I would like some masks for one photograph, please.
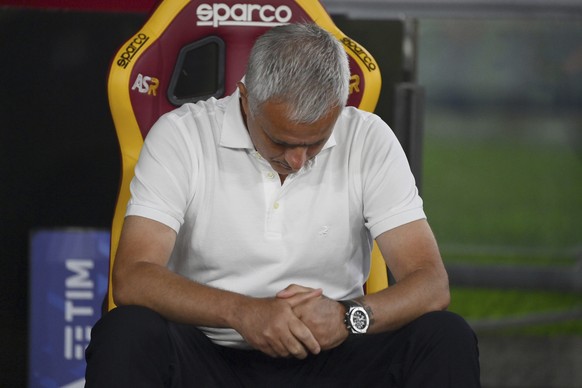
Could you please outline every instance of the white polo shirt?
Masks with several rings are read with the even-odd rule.
[[[292,283],[323,289],[325,295],[333,299],[354,298],[362,295],[362,287],[369,274],[372,239],[391,228],[426,217],[404,152],[390,128],[377,116],[351,107],[345,108],[337,121],[332,135],[320,153],[298,172],[288,176],[282,186],[278,175],[254,148],[243,121],[237,92],[230,97],[185,105],[161,117],[147,136],[135,172],[127,214],[143,216],[166,224],[179,234],[168,267],[197,282],[255,297],[271,297]],[[217,343],[228,346],[244,346],[243,338],[231,329],[202,328]]]

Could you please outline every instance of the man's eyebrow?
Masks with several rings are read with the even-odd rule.
[[[298,147],[309,147],[319,145],[325,142],[325,139],[322,139],[314,143],[297,143],[295,144],[282,141],[275,139],[274,139],[269,136],[272,142],[278,145],[291,148]]]

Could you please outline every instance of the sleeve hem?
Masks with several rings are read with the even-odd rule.
[[[382,220],[369,227],[371,234],[374,240],[381,234],[387,231],[410,222],[418,220],[427,218],[422,208],[416,208],[392,216],[388,218]]]
[[[133,204],[128,206],[126,213],[126,217],[129,216],[139,216],[154,220],[163,224],[171,228],[178,233],[181,227],[182,221],[175,218],[165,213],[155,209],[143,206]]]

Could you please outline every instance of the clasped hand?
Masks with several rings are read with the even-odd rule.
[[[348,334],[341,317],[343,309],[339,303],[324,296],[322,289],[314,289],[297,285],[291,285],[278,293],[274,298],[254,299],[238,330],[248,343],[255,348],[273,357],[295,357],[301,359],[305,358],[309,353],[317,354],[322,350],[333,348],[345,340]]]

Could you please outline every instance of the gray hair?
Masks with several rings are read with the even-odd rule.
[[[299,123],[312,123],[323,117],[333,108],[346,106],[348,94],[350,72],[347,55],[341,43],[333,35],[316,25],[317,24],[291,24],[275,27],[257,39],[251,52],[244,82],[248,92],[249,109],[255,116],[263,103],[269,100],[290,104],[289,120]]]

